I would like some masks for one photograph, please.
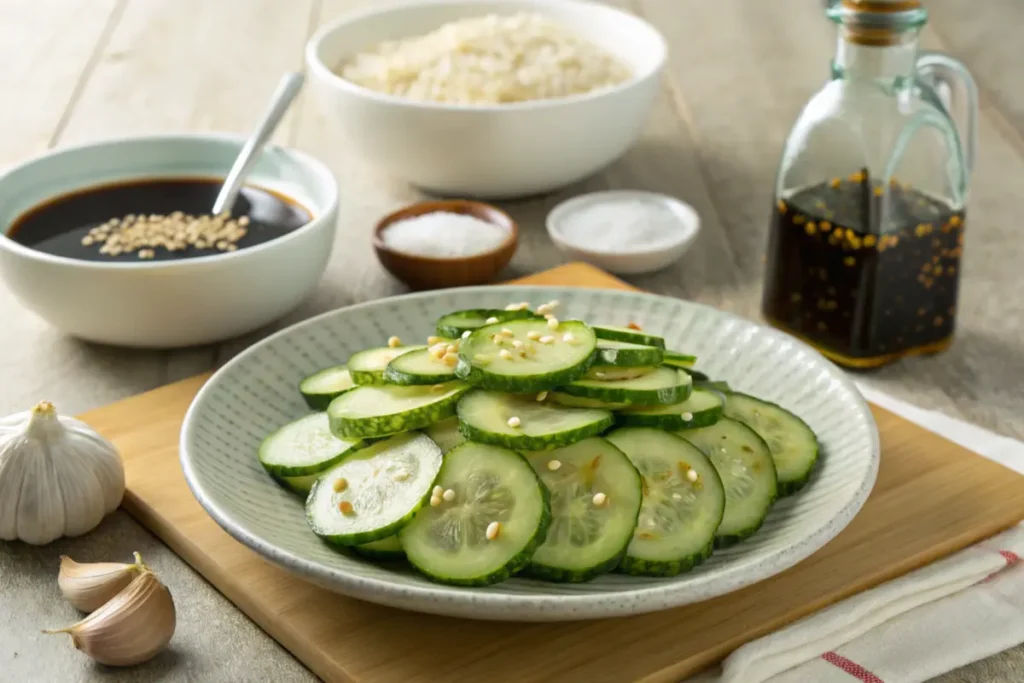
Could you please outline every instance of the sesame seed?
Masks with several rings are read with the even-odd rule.
[[[451,502],[455,500],[456,494],[453,489],[448,489],[444,491],[442,496],[443,500],[447,502]]]
[[[554,317],[550,317],[547,321],[547,326],[553,330],[558,328],[559,324],[558,319]]]
[[[502,349],[499,354],[500,357],[505,360],[511,360],[513,356],[510,351],[506,349]]]
[[[692,413],[688,412],[682,412],[681,417],[684,421],[688,422],[693,420],[693,416]]]
[[[499,334],[495,334],[491,337],[492,342],[499,345],[504,342],[504,337],[503,337]]]
[[[444,338],[437,336],[428,336],[427,341],[428,345],[434,345],[439,343],[445,341]]]
[[[521,421],[519,417],[513,416],[507,420],[508,427],[516,428],[521,425]]]
[[[498,318],[493,316],[488,318],[485,321],[486,324],[493,324],[499,322]]]
[[[429,502],[431,507],[436,507],[440,506],[442,500],[440,496],[432,495]]]
[[[435,485],[432,490],[432,496],[439,497],[443,495],[444,489],[441,485]]]
[[[333,485],[333,490],[340,493],[344,491],[348,488],[348,484],[347,480],[343,477],[336,480]]]
[[[572,333],[567,333],[563,336],[563,340],[567,343],[572,344],[576,342],[576,339]]]
[[[605,372],[597,371],[596,370],[595,375],[598,379],[603,379],[607,376]]]
[[[563,464],[558,460],[554,459],[548,461],[547,466],[548,470],[553,471],[557,471]]]
[[[547,397],[548,395],[548,391],[542,391],[538,393],[536,397],[536,401],[540,402],[544,401]]]
[[[541,335],[539,332],[535,331],[531,331],[527,333],[527,338],[535,341],[540,339]]]
[[[514,336],[514,333],[508,328],[503,328],[500,333],[502,335],[506,337],[510,337],[510,338]]]
[[[673,493],[672,495],[672,499],[676,501],[681,501],[682,499],[682,495],[678,493]]]
[[[524,343],[522,341],[518,340],[513,340],[512,343],[513,347],[517,349],[521,349],[524,347]]]
[[[83,237],[80,243],[84,246],[90,246],[94,243],[94,239],[92,236],[86,235],[88,236]]]
[[[492,521],[486,528],[485,535],[487,540],[492,541],[496,539],[499,535],[501,526],[500,522]]]
[[[350,501],[341,501],[339,505],[339,510],[345,515],[350,515],[354,514],[354,507]]]
[[[429,347],[428,351],[430,355],[437,359],[441,359],[447,352],[447,345],[443,343],[439,343]]]
[[[448,344],[446,347],[446,353],[452,354],[458,352],[459,348],[459,344],[455,343],[456,344]]]
[[[467,339],[471,334],[471,330],[467,330],[462,333],[461,338],[463,339]]]
[[[603,492],[599,492],[594,494],[592,501],[594,505],[599,507],[604,505],[607,501],[607,496]]]
[[[391,336],[387,341],[388,348],[396,348],[401,346],[401,341],[399,337],[395,336]]]
[[[513,303],[509,303],[511,304],[506,305],[504,309],[504,310],[509,311],[514,311],[519,310],[519,304]]]
[[[250,218],[247,216],[243,216],[238,219],[238,225],[243,226],[248,226],[250,222]]]
[[[446,366],[451,367],[455,367],[458,362],[458,354],[448,353],[443,356],[442,361]]]
[[[523,301],[524,302],[520,302],[518,306],[518,310],[524,310],[529,308],[529,302]]]
[[[405,481],[409,479],[410,475],[408,472],[399,472],[393,476],[393,480],[397,482]]]
[[[440,392],[445,390],[445,384],[441,383],[437,383],[439,384],[434,384],[431,388],[432,391],[436,392]]]
[[[537,307],[536,312],[542,315],[547,314],[551,312],[551,305],[546,303],[541,305]]]
[[[542,336],[538,341],[543,344],[549,344],[553,342],[554,341],[554,337],[550,335],[545,335],[547,336]]]
[[[155,255],[154,249],[140,249],[137,256],[141,259],[153,259]]]
[[[698,475],[695,469],[690,469],[686,475],[688,481],[692,482],[696,482],[698,479]]]

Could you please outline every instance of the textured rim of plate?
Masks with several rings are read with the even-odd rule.
[[[540,285],[512,285],[508,289],[539,292],[568,290],[667,301],[673,305],[692,306],[758,328],[763,333],[807,351],[820,360],[823,368],[854,400],[854,405],[869,426],[871,453],[866,474],[851,499],[824,524],[791,545],[770,554],[757,565],[726,567],[680,584],[669,579],[640,588],[579,595],[510,595],[486,593],[486,589],[463,588],[430,583],[397,586],[391,580],[353,576],[342,569],[326,567],[283,549],[250,532],[208,496],[194,470],[188,446],[194,426],[193,414],[213,384],[249,355],[279,338],[318,324],[321,320],[347,312],[404,301],[439,296],[435,291],[419,292],[365,302],[326,312],[287,327],[250,346],[214,373],[199,390],[185,415],[179,441],[179,457],[185,479],[195,498],[221,528],[269,561],[287,569],[324,588],[362,600],[401,609],[448,616],[505,621],[565,621],[633,615],[654,612],[712,599],[758,583],[785,571],[816,552],[837,536],[863,507],[876,481],[880,457],[880,442],[876,424],[867,403],[848,377],[814,348],[782,332],[710,306],[676,298],[626,290]],[[477,286],[442,290],[446,293],[494,292],[503,286]]]

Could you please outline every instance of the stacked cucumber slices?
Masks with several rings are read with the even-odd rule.
[[[283,486],[305,497],[309,528],[328,543],[378,562],[405,561],[433,581],[455,585],[491,585],[519,573],[547,581],[582,582],[612,571],[645,576],[672,576],[692,569],[717,549],[740,541],[757,531],[777,497],[794,493],[807,483],[820,452],[816,436],[802,420],[775,404],[739,393],[693,369],[696,357],[667,349],[663,338],[639,329],[557,319],[552,301],[532,309],[527,302],[498,309],[456,311],[441,317],[425,345],[406,346],[393,336],[386,346],[357,352],[343,365],[326,368],[302,380],[298,388],[314,412],[269,434],[259,449],[260,464]]]

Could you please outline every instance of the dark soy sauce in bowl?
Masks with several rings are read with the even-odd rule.
[[[222,178],[150,178],[93,186],[58,196],[30,209],[15,219],[5,235],[15,242],[42,253],[79,260],[106,262],[168,261],[207,256],[244,249],[279,238],[307,224],[312,218],[312,213],[291,199],[266,189],[247,185],[241,190],[230,217],[213,218],[209,213],[222,184]]]

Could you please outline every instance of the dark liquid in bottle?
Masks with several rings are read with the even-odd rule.
[[[797,191],[774,209],[763,310],[770,323],[805,339],[839,364],[855,367],[875,367],[902,356],[941,350],[948,345],[954,331],[965,214],[934,198],[894,182],[885,187],[857,173],[844,180],[835,179]]]
[[[214,230],[204,229],[203,234],[215,235],[212,239],[187,241],[185,234],[191,219],[207,218],[223,182],[220,178],[153,178],[91,187],[57,197],[31,209],[15,219],[6,235],[14,241],[41,252],[74,259],[105,262],[136,262],[143,258],[157,261],[199,257],[250,247],[282,236],[309,222],[311,213],[290,199],[263,188],[244,186],[232,210],[234,219],[244,218],[240,236],[235,239],[217,239]],[[168,226],[166,243],[175,249],[160,244],[150,249],[153,254],[143,253],[145,246],[102,252],[103,239],[91,237],[100,226],[114,219],[132,217],[133,221],[173,216],[176,222]],[[105,234],[115,234],[118,229],[114,228]]]

